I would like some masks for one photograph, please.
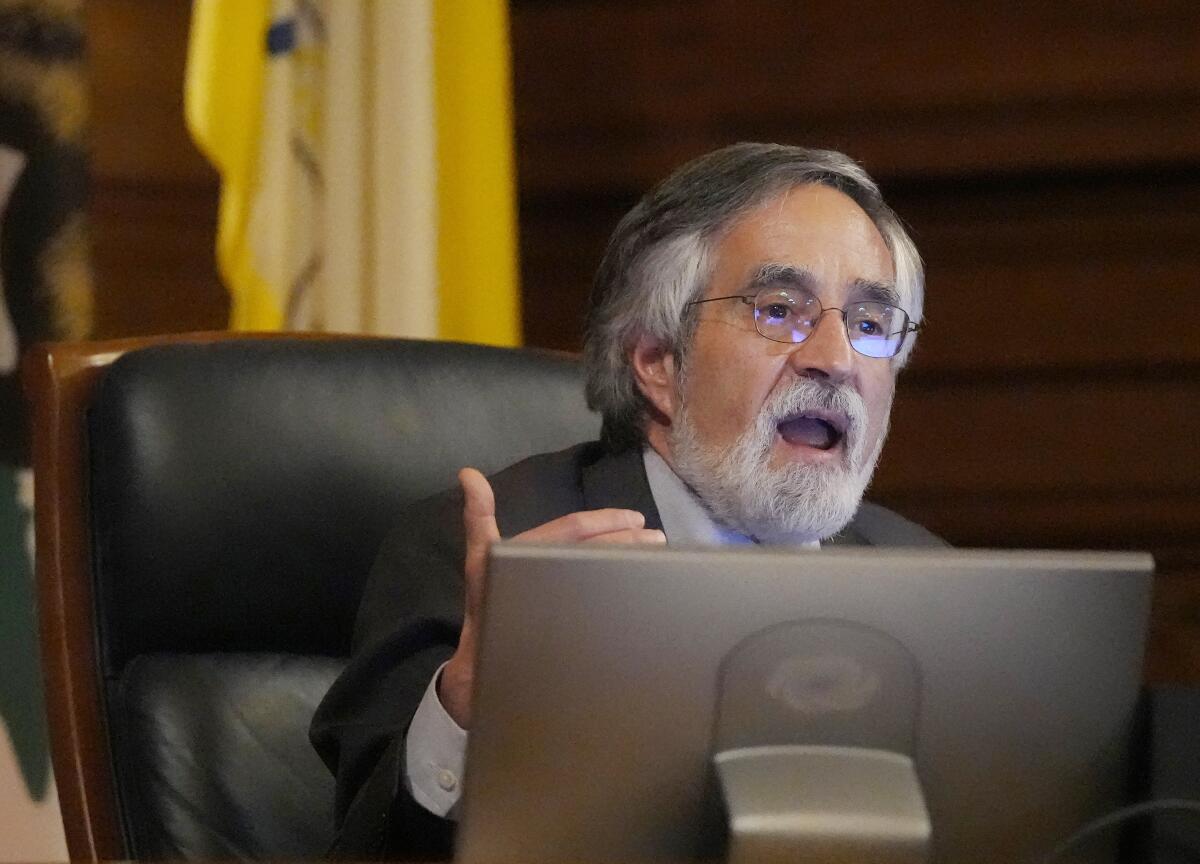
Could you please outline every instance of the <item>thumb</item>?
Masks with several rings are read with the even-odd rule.
[[[466,545],[464,573],[466,588],[467,614],[472,615],[478,610],[482,595],[488,549],[492,543],[499,540],[500,536],[495,516],[495,502],[492,488],[482,473],[473,468],[463,468],[457,476],[463,492],[463,521]]]

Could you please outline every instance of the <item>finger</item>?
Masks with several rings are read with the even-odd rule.
[[[643,514],[637,511],[613,508],[571,513],[524,532],[513,539],[531,542],[546,542],[569,543],[585,541],[595,536],[620,531],[640,530],[644,525],[645,519]]]
[[[466,582],[468,615],[473,614],[478,605],[482,591],[488,550],[491,544],[500,538],[495,516],[495,501],[493,491],[485,477],[475,468],[463,468],[459,473],[458,478],[463,494],[463,521],[465,537],[465,554],[464,575]]]
[[[458,479],[464,495],[464,524],[488,535],[491,540],[498,539],[499,534],[495,523],[495,503],[494,494],[489,482],[477,469],[465,467],[458,473]]]
[[[665,545],[666,541],[665,533],[660,530],[640,528],[606,533],[593,536],[583,542],[590,544],[629,544],[652,545]]]

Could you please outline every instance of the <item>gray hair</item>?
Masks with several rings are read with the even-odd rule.
[[[647,404],[636,383],[630,356],[634,344],[647,335],[661,344],[682,364],[696,324],[697,312],[686,304],[704,296],[712,270],[712,250],[716,240],[743,214],[793,188],[813,183],[835,188],[855,201],[873,221],[892,255],[900,303],[916,323],[923,315],[924,270],[918,251],[896,214],[886,205],[876,184],[859,164],[839,152],[773,144],[741,143],[709,153],[682,166],[650,192],[621,220],[610,239],[593,284],[585,334],[586,395],[590,407],[603,413],[603,439],[615,451],[642,443]],[[905,364],[915,341],[911,335],[900,353],[891,361],[897,370]]]

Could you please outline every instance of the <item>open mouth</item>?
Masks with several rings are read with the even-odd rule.
[[[830,450],[843,440],[845,425],[844,421],[836,417],[803,412],[786,418],[776,426],[781,436],[788,444],[806,446],[825,451]]]

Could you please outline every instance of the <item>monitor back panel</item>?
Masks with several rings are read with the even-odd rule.
[[[711,762],[719,673],[724,657],[746,638],[785,621],[843,621],[884,632],[905,646],[918,664],[920,686],[914,760],[935,830],[932,861],[949,864],[1028,860],[1046,852],[1083,823],[1116,807],[1123,799],[1149,606],[1152,560],[1138,554],[968,551],[836,550],[817,552],[567,548],[501,544],[493,549],[458,850],[459,859],[474,862],[683,860],[720,854]],[[1105,856],[1091,847],[1087,861]]]

